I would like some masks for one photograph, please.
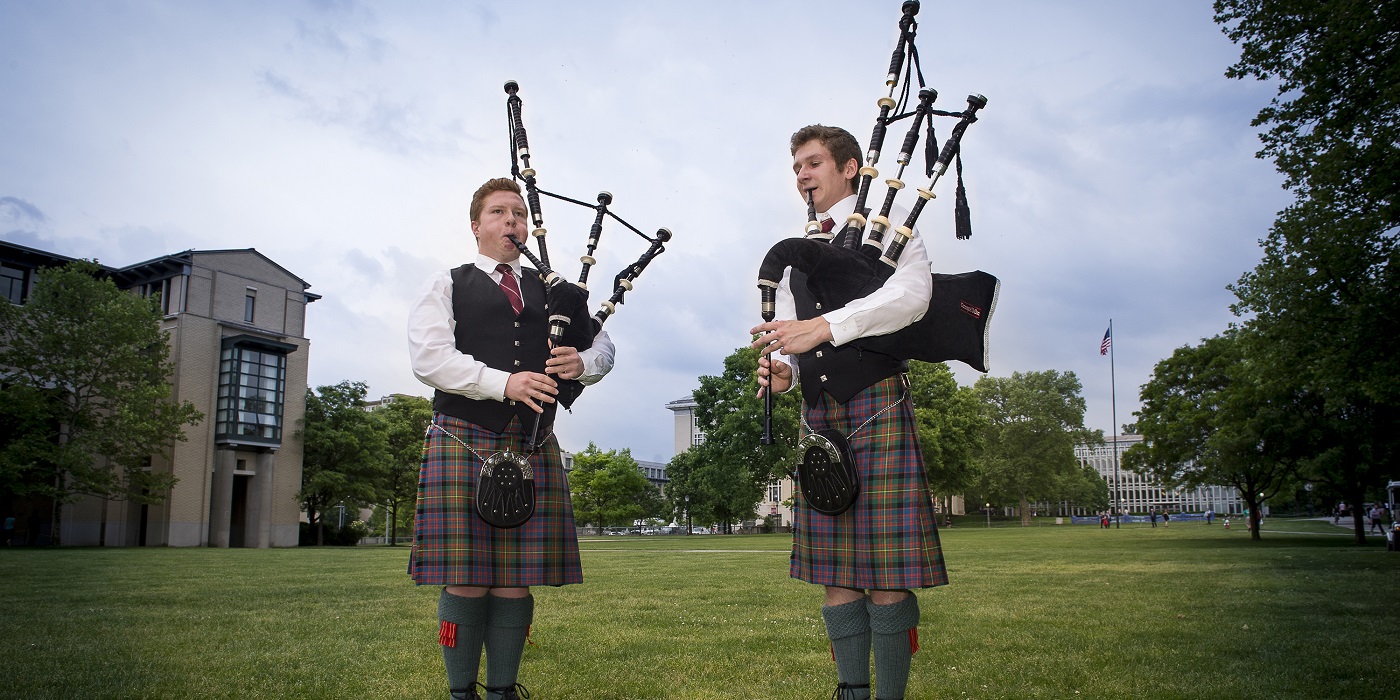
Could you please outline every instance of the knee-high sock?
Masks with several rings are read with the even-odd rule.
[[[442,647],[445,666],[452,697],[464,700],[471,696],[471,690],[477,681],[488,612],[486,597],[466,597],[449,594],[444,587],[439,599],[438,612],[440,623],[439,641]]]
[[[504,688],[512,686],[517,682],[518,672],[529,628],[533,620],[534,604],[533,595],[522,598],[508,598],[488,596],[490,603],[490,616],[487,624],[485,645],[487,666],[486,675],[486,687],[491,688]],[[488,700],[496,700],[500,695],[496,693],[488,693]]]
[[[917,599],[911,592],[909,596],[895,603],[877,606],[872,603],[868,606],[875,666],[876,697],[882,700],[902,700],[905,695],[913,651],[911,643],[910,631],[917,628],[920,615]]]
[[[837,668],[839,681],[844,684],[865,687],[852,690],[853,697],[863,700],[869,697],[871,640],[871,627],[865,598],[853,602],[832,606],[823,606],[822,611]]]

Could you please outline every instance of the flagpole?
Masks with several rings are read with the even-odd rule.
[[[1114,365],[1115,343],[1112,342],[1112,319],[1110,319],[1109,330],[1109,346],[1111,377],[1111,396],[1113,431],[1114,480],[1115,526],[1121,530],[1121,484],[1119,474],[1119,455],[1117,447],[1118,443],[1118,425],[1116,419],[1116,381]]]

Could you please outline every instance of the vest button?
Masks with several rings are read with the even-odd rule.
[[[516,401],[514,400],[510,400],[509,403],[510,406],[514,406],[516,405]]]
[[[520,323],[521,322],[517,321],[515,322],[514,323],[514,327],[518,328],[520,327]]]
[[[515,346],[518,347],[520,346],[520,341],[517,340],[513,342]]]
[[[821,375],[820,377],[820,381],[825,382],[829,381],[828,380],[827,375]]]
[[[820,304],[819,302],[815,304],[815,308],[817,309],[821,309],[822,307],[821,302]]]
[[[815,352],[815,357],[819,358],[823,357],[823,351],[819,350]]]
[[[514,366],[520,366],[520,360],[516,360],[513,362]]]

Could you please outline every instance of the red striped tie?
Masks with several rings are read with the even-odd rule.
[[[825,233],[829,233],[833,230],[834,226],[834,219],[829,217],[828,217],[821,221],[821,232]]]
[[[523,301],[518,284],[514,276],[512,268],[509,264],[502,263],[497,266],[497,271],[501,273],[501,278],[499,284],[506,296],[517,317],[523,308]]]

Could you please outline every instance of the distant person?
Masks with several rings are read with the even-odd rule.
[[[1223,527],[1226,531],[1230,529],[1230,520],[1228,516],[1223,520]]]
[[[1214,513],[1213,509],[1208,509],[1206,512],[1206,524],[1211,526],[1214,517]]]
[[[1149,513],[1151,527],[1155,529],[1157,522],[1157,513],[1156,509],[1151,509]]]
[[[1100,518],[1101,529],[1109,529],[1109,516],[1106,511],[1101,513]]]
[[[1162,516],[1163,514],[1163,519],[1164,527],[1169,527],[1170,519],[1169,511],[1164,510]]]
[[[419,484],[415,540],[408,571],[418,585],[442,586],[438,603],[439,639],[452,700],[478,700],[478,675],[483,647],[486,659],[486,700],[514,700],[529,697],[517,677],[535,607],[530,587],[582,583],[582,574],[575,525],[560,449],[552,430],[558,379],[595,383],[612,368],[614,348],[605,330],[598,332],[589,350],[550,346],[545,286],[538,271],[520,266],[520,253],[510,238],[525,239],[527,210],[518,185],[508,178],[487,180],[472,196],[469,224],[478,244],[475,260],[429,277],[410,310],[408,336],[412,368],[418,379],[435,388],[433,421],[427,432]],[[477,486],[485,460],[507,451],[522,455],[533,471],[534,513],[522,524],[508,528],[490,524],[476,509]],[[538,415],[543,420],[534,449],[525,455],[525,446]]]
[[[1368,529],[1368,534],[1372,529],[1382,533],[1384,529],[1381,522],[1382,518],[1382,510],[1379,504],[1374,504],[1369,512],[1370,529]]]
[[[16,520],[12,515],[4,519],[4,525],[3,538],[5,546],[7,547],[11,546],[12,541],[15,528]]]

